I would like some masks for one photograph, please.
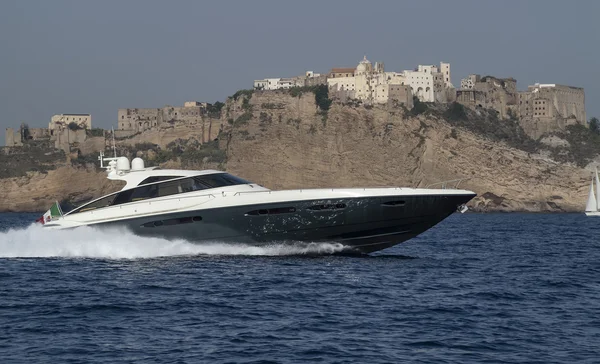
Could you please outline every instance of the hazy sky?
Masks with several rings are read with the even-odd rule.
[[[23,121],[34,127],[47,126],[51,116],[60,113],[91,113],[93,126],[109,128],[116,125],[118,108],[181,105],[186,101],[222,101],[238,89],[251,88],[254,79],[301,75],[306,69],[324,73],[334,66],[355,66],[365,54],[372,62],[383,61],[388,71],[411,69],[420,64],[437,64],[441,61],[451,62],[452,83],[459,87],[460,79],[471,73],[516,78],[521,91],[534,82],[566,84],[585,88],[587,117],[600,116],[600,1],[512,1],[365,1],[132,1],[58,1],[0,0],[0,99],[2,144],[6,127],[16,127]]]

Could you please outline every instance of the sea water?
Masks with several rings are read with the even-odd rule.
[[[368,256],[341,256],[333,254],[342,249],[338,244],[274,245],[262,248],[213,242],[199,246],[186,241],[142,238],[123,230],[78,229],[70,231],[49,231],[29,224],[38,216],[30,214],[0,214],[0,363],[64,363],[69,362],[110,363],[133,362],[170,363],[408,363],[600,363],[600,255],[599,220],[579,214],[455,214],[416,239]]]

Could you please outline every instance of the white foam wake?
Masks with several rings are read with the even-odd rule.
[[[0,257],[6,258],[35,257],[74,257],[124,259],[149,258],[157,257],[191,255],[226,255],[271,256],[313,254],[331,254],[343,250],[343,245],[334,243],[286,244],[275,244],[261,247],[239,244],[230,244],[214,242],[209,242],[201,244],[194,244],[184,240],[170,240],[159,238],[152,238],[137,236],[125,229],[99,229],[88,227],[83,227],[71,230],[55,230],[45,229],[38,225],[32,225],[23,229],[15,229],[0,233]]]

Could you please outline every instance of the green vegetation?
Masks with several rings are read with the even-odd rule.
[[[456,121],[467,118],[467,113],[466,115],[465,107],[461,104],[457,102],[453,102],[443,114],[445,118],[454,121]]]
[[[568,147],[558,147],[552,148],[552,156],[555,160],[563,162],[573,162],[579,166],[584,167],[592,161],[596,156],[600,154],[600,134],[592,131],[583,125],[578,124],[576,125],[570,125],[566,127],[566,131],[551,134],[567,141],[571,145]]]
[[[262,103],[261,106],[264,109],[283,109],[285,108],[285,104],[281,103]]]
[[[91,165],[95,166],[98,170],[100,169],[98,157],[99,156],[95,154],[91,154],[83,155],[79,152],[76,158],[71,158],[71,165],[76,166],[84,166]],[[106,151],[107,155],[110,151]]]
[[[229,97],[236,101],[242,96],[247,99],[251,98],[254,91],[255,90],[249,89],[244,89],[238,91],[231,96]]]
[[[446,110],[432,109],[429,110],[432,114],[445,119],[450,125],[468,130],[485,138],[495,141],[502,141],[512,147],[532,153],[544,148],[544,145],[528,136],[517,122],[510,120],[499,120],[497,111],[490,109],[480,109],[478,114],[465,108],[461,104],[453,103]]]
[[[242,101],[242,109],[249,111],[252,111],[253,107],[254,106],[249,103],[249,98],[245,97],[244,97]]]
[[[0,178],[8,178],[25,176],[29,172],[35,171],[45,173],[49,170],[55,169],[66,160],[66,154],[61,150],[55,149],[53,143],[48,141],[35,141],[31,140],[20,147],[0,148]]]
[[[31,135],[28,124],[24,123],[21,124],[21,128],[22,136],[23,140],[26,140],[31,139]]]
[[[259,117],[259,123],[265,125],[263,124],[270,123],[268,124],[272,123],[272,116],[265,112],[260,112]]]
[[[589,122],[589,128],[592,132],[596,134],[600,134],[600,122],[597,117],[592,117]]]
[[[219,118],[221,115],[221,111],[225,104],[222,102],[218,101],[213,104],[208,104],[207,108],[206,110],[209,117],[214,118]]]
[[[180,156],[183,167],[191,167],[200,166],[205,163],[218,163],[221,167],[227,160],[226,152],[218,148],[218,141],[212,141],[207,143],[187,148]]]
[[[418,97],[417,96],[413,96],[413,107],[410,111],[410,115],[416,116],[424,113],[429,109],[426,103],[420,101]]]
[[[331,105],[332,101],[329,97],[328,86],[326,85],[318,85],[313,87],[313,91],[315,95],[315,101],[317,105],[321,110],[325,112],[328,111]]]
[[[103,137],[104,135],[104,129],[98,128],[94,128],[86,130],[86,133],[88,137]]]
[[[68,124],[68,128],[73,131],[79,130],[82,129],[81,126],[80,126],[75,122],[71,122]]]
[[[138,151],[146,151],[151,150],[156,151],[161,148],[156,144],[148,142],[143,142],[141,143],[136,143],[132,148],[134,153]]]
[[[252,118],[253,116],[252,112],[247,111],[238,117],[232,124],[235,126],[247,125]]]
[[[328,111],[331,105],[332,101],[329,97],[329,90],[327,85],[317,85],[315,86],[293,87],[287,90],[289,94],[293,97],[299,97],[303,94],[309,92],[314,93],[315,97],[315,102],[321,111],[326,112]]]

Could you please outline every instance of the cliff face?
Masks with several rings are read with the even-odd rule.
[[[104,172],[97,171],[94,167],[88,168],[75,168],[69,165],[61,165],[55,169],[45,172],[30,172],[25,176],[13,178],[0,179],[0,211],[16,212],[27,211],[45,211],[56,201],[68,200],[77,205],[81,203],[111,192],[117,191],[125,185],[121,181],[108,181]]]
[[[312,93],[295,99],[283,93],[255,93],[251,100],[253,118],[246,123],[233,126],[228,144],[228,170],[272,188],[381,186],[385,185],[423,187],[440,181],[467,178],[459,187],[476,191],[479,195],[470,205],[478,211],[581,211],[584,203],[589,173],[573,165],[557,163],[542,153],[532,154],[510,146],[500,141],[493,141],[464,129],[453,127],[441,118],[432,115],[406,116],[402,109],[379,106],[370,109],[333,104],[325,117],[318,113]],[[278,108],[264,108],[270,105],[286,105]]]
[[[482,135],[451,123],[436,113],[413,114],[399,107],[385,106],[366,107],[333,104],[327,112],[321,112],[317,107],[314,94],[310,92],[292,96],[287,92],[255,92],[228,101],[221,120],[224,129],[219,136],[219,150],[213,142],[209,146],[198,146],[198,141],[205,140],[201,128],[195,131],[186,124],[181,131],[176,124],[172,134],[178,138],[166,148],[164,140],[153,134],[136,136],[135,143],[145,143],[145,148],[137,153],[147,159],[149,164],[157,163],[172,168],[181,166],[199,168],[223,166],[226,152],[226,170],[272,189],[326,187],[391,186],[424,187],[433,183],[467,177],[458,187],[475,191],[479,195],[469,205],[477,211],[582,211],[585,202],[589,173],[576,165],[554,161],[545,150],[535,151]],[[30,172],[26,176],[0,179],[0,211],[46,210],[53,201],[68,198],[82,201],[121,188],[105,178],[104,172],[85,164],[74,167],[65,163],[48,173]],[[155,149],[148,149],[150,143],[158,144]],[[90,155],[89,162],[96,157]]]

